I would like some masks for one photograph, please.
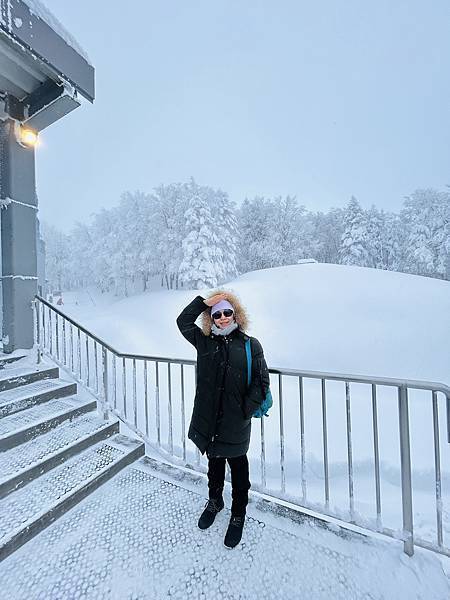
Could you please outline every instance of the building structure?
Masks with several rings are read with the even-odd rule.
[[[33,320],[32,301],[38,290],[38,267],[37,216],[38,204],[35,181],[35,148],[39,132],[80,106],[83,98],[90,102],[94,100],[94,69],[85,53],[67,31],[39,0],[0,0],[0,185],[2,313],[3,317],[2,335],[4,352],[9,353],[18,348],[31,348],[33,344]]]

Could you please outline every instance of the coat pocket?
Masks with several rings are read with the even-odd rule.
[[[261,402],[257,402],[252,399],[248,397],[246,397],[243,404],[243,409],[244,415],[246,419],[250,419],[255,411],[261,406]]]

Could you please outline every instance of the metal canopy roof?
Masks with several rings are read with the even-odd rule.
[[[80,105],[78,94],[92,102],[95,94],[94,85],[94,68],[63,36],[33,12],[24,0],[0,0],[0,98],[4,102],[3,110],[0,109],[0,118],[10,117],[39,130],[43,129]]]

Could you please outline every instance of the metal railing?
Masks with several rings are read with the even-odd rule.
[[[252,437],[249,457],[259,462],[260,482],[251,484],[253,488],[328,516],[402,540],[406,554],[412,555],[416,545],[450,556],[450,548],[445,539],[446,533],[450,536],[450,429],[450,387],[441,383],[275,368],[269,368],[274,402],[270,420],[259,419],[259,435]],[[110,411],[146,442],[193,469],[205,471],[199,451],[187,448],[186,419],[189,415],[196,379],[196,361],[121,353],[41,297],[36,296],[34,303],[35,315],[35,334],[38,363],[44,353],[71,372],[74,377],[96,395],[105,419]],[[383,522],[383,485],[396,484],[397,470],[383,465],[381,441],[389,455],[396,447],[399,455],[398,468],[399,510],[389,517],[401,521],[388,528]],[[415,476],[419,478],[419,491],[427,508],[433,498],[434,532],[427,526],[423,537],[414,531],[413,480]],[[356,507],[355,475],[361,478],[361,493],[367,506],[372,495],[374,518],[362,515]],[[420,456],[430,453],[432,477],[415,470],[411,454],[420,445]],[[418,433],[411,445],[410,407],[420,410],[414,426]],[[430,409],[429,430],[425,424],[424,408]],[[353,413],[356,407],[360,414],[356,422]],[[331,492],[335,493],[335,504],[331,506]],[[286,469],[297,470],[287,478]],[[279,456],[275,464],[272,459],[275,452]],[[338,486],[345,481],[345,491]],[[340,446],[334,438],[340,435]],[[358,428],[363,430],[357,440]],[[445,411],[445,420],[439,416]]]

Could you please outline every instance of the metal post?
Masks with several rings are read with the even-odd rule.
[[[41,327],[40,322],[40,304],[36,298],[33,302],[34,304],[36,319],[36,338],[37,360],[37,364],[40,364],[42,359],[41,337],[40,332]]]
[[[285,469],[285,459],[284,436],[284,429],[283,406],[282,379],[282,375],[280,373],[278,377],[279,391],[279,415],[280,437],[280,461],[281,483],[281,490],[284,494],[286,490]]]
[[[302,495],[302,501],[306,502],[307,493],[306,470],[305,436],[304,411],[304,401],[303,378],[301,377],[298,378],[299,386],[299,401],[300,423],[300,434],[301,456],[301,473]]]
[[[261,434],[261,454],[260,458],[261,478],[261,484],[263,489],[267,488],[266,487],[266,467],[265,444],[264,420],[264,419],[263,416],[260,420]]]
[[[353,471],[352,448],[352,439],[351,416],[350,384],[346,380],[345,384],[346,396],[346,414],[347,436],[347,448],[348,470],[349,505],[350,515],[352,521],[354,518],[354,492]]]
[[[71,371],[73,375],[75,373],[74,368],[73,346],[73,326],[74,325],[70,324],[70,338],[71,358]]]
[[[43,351],[45,349],[46,341],[46,328],[45,309],[45,305],[42,305],[42,347]]]
[[[376,502],[377,520],[378,527],[381,528],[382,511],[381,506],[381,496],[380,473],[379,444],[378,426],[377,403],[377,398],[376,385],[372,383],[372,414],[373,436],[374,457],[375,479]]]
[[[186,463],[186,441],[185,420],[185,403],[184,380],[184,366],[185,365],[181,364],[181,438],[183,453],[183,459]]]
[[[448,395],[446,395],[446,406],[447,426],[447,442],[450,443],[450,396]]]
[[[58,313],[56,313],[55,318],[56,323],[55,323],[56,343],[56,356],[58,362],[60,358],[59,351],[59,317]]]
[[[136,429],[137,427],[137,391],[136,370],[136,360],[137,359],[133,358],[133,403],[134,423]]]
[[[126,364],[125,362],[126,360],[124,356],[122,359],[122,383],[123,399],[124,411],[124,415],[125,421],[127,418],[127,409],[126,388]]]
[[[433,390],[432,395],[433,423],[434,443],[435,478],[435,488],[436,508],[437,536],[438,546],[442,548],[443,542],[442,499],[441,469],[440,452],[439,419],[437,393],[437,392]]]
[[[79,381],[82,381],[82,376],[81,355],[81,335],[80,330],[81,329],[77,328],[77,348],[78,368],[78,375]]]
[[[51,356],[53,356],[53,332],[52,317],[52,313],[49,307],[49,351]]]
[[[67,358],[66,341],[66,320],[64,317],[62,322],[63,330],[63,363],[66,367],[67,362]]]
[[[326,393],[325,379],[321,379],[321,389],[322,411],[322,425],[323,447],[324,473],[324,480],[325,502],[327,509],[329,505],[329,476],[328,453],[327,421]]]
[[[117,383],[116,364],[116,356],[117,355],[113,354],[113,404],[114,410],[117,410]]]
[[[90,367],[89,346],[89,339],[86,333],[85,335],[85,339],[86,357],[86,361],[87,365],[86,369],[86,384],[89,389],[90,386]]]
[[[47,330],[47,342],[46,346],[47,350],[51,353],[50,351],[51,331],[51,310],[48,306],[48,314],[47,325],[48,323]],[[44,308],[44,313],[45,311],[45,306]]]
[[[399,417],[400,449],[401,467],[402,503],[404,546],[404,551],[407,555],[412,556],[414,552],[413,521],[412,494],[412,483],[411,468],[410,445],[409,420],[408,407],[408,394],[406,386],[398,387]]]
[[[160,410],[159,387],[159,365],[158,361],[155,362],[156,378],[155,394],[156,404],[156,410],[157,432],[157,438],[158,446],[162,445],[161,444],[160,418]]]
[[[99,392],[99,386],[98,367],[98,356],[97,343],[94,339],[95,364],[95,382],[96,388],[95,388],[97,395]]]
[[[102,346],[102,370],[103,388],[102,393],[100,396],[102,400],[102,406],[103,416],[104,420],[108,420],[109,416],[108,411],[109,406],[108,387],[108,370],[107,351],[106,347]]]
[[[144,393],[145,411],[146,429],[146,433],[147,439],[149,436],[149,418],[148,395],[148,385],[147,364],[147,360],[144,360]]]
[[[173,456],[173,429],[172,416],[172,400],[171,377],[171,364],[169,361],[168,366],[168,417],[169,421],[168,442],[170,452]]]

